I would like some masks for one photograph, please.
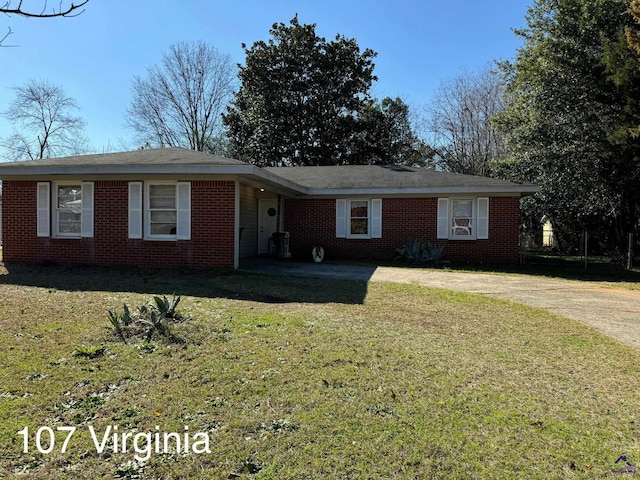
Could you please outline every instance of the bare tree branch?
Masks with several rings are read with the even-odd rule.
[[[14,88],[16,96],[7,111],[3,112],[4,117],[13,125],[15,131],[8,137],[0,140],[0,147],[4,148],[6,152],[3,156],[10,160],[30,160],[57,156],[72,155],[86,153],[88,143],[84,134],[85,122],[74,113],[79,109],[74,100],[66,94],[63,88],[43,81],[35,81],[31,80],[26,85]]]
[[[212,140],[220,131],[222,113],[232,95],[235,79],[235,67],[228,55],[219,53],[215,48],[203,42],[181,42],[171,46],[164,55],[161,64],[150,67],[145,78],[134,77],[132,87],[133,100],[127,112],[127,122],[137,135],[142,144],[148,142],[153,145],[182,146],[195,150],[202,151],[209,148]]]
[[[83,8],[90,0],[85,0],[78,4],[71,3],[67,8],[63,9],[62,0],[57,11],[53,8],[50,13],[47,13],[47,1],[45,0],[42,10],[38,13],[33,11],[28,11],[23,9],[23,0],[20,0],[15,8],[10,7],[12,2],[8,0],[0,8],[0,13],[4,13],[8,15],[16,15],[31,18],[43,18],[66,17],[76,17],[84,12]]]
[[[507,153],[504,137],[493,125],[493,117],[504,110],[504,92],[497,76],[488,70],[475,74],[468,73],[443,83],[437,91],[432,102],[426,109],[428,137],[428,143],[437,151],[437,161],[440,167],[453,172],[486,176],[491,175],[491,165],[494,161],[502,159]]]
[[[9,26],[8,28],[8,32],[1,38],[0,39],[0,46],[9,47],[14,47],[17,45],[3,45],[3,43],[13,32]]]
[[[47,14],[47,1],[43,0],[43,6],[40,12],[25,10],[23,7],[23,0],[19,0],[16,7],[12,7],[12,0],[7,0],[0,7],[0,12],[8,15],[15,15],[30,18],[36,18],[75,17],[81,14],[85,11],[83,7],[90,1],[84,0],[77,4],[71,3],[67,8],[63,7],[63,0],[60,0],[58,9],[53,8]],[[0,38],[0,47],[14,47],[17,45],[3,45],[3,43],[12,32],[9,26],[9,31],[4,37]]]

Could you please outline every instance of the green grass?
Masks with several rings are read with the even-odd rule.
[[[536,254],[528,256],[523,264],[518,265],[454,263],[433,267],[426,266],[422,268],[435,268],[450,271],[479,273],[503,275],[520,275],[575,280],[592,283],[598,283],[604,286],[636,290],[640,290],[640,268],[628,269],[619,264],[612,262],[608,257],[590,257],[586,270],[584,264],[584,258],[579,256],[565,256]],[[377,266],[406,267],[406,263],[399,261],[374,263],[368,262],[348,262],[353,264],[373,267]],[[330,263],[340,264],[345,262],[335,261]]]
[[[481,265],[457,266],[451,267],[456,270],[466,271],[539,276],[591,282],[599,282],[607,285],[630,289],[640,289],[640,269],[636,268],[629,270],[605,257],[593,257],[588,259],[587,268],[585,268],[583,257],[573,256],[531,255],[526,260],[524,264],[515,266],[485,266]]]
[[[592,283],[598,283],[603,286],[636,290],[640,290],[640,268],[627,269],[605,257],[590,257],[586,270],[584,264],[584,257],[575,256],[530,255],[522,265],[472,264],[449,264],[437,268],[450,271],[506,275],[531,276],[573,280]],[[406,265],[400,262],[388,262],[384,266],[402,267]]]
[[[14,267],[0,274],[0,478],[23,478],[17,472],[29,472],[36,479],[132,477],[136,467],[142,469],[142,478],[373,479],[408,478],[464,479],[471,478],[616,478],[611,464],[620,454],[640,465],[640,353],[580,324],[542,311],[485,297],[406,285],[261,276],[228,272],[178,272],[42,267]],[[107,319],[107,310],[147,303],[153,295],[175,293],[182,296],[179,311],[193,318],[171,328],[184,343],[124,344],[117,339]],[[134,453],[97,453],[87,429],[90,424],[101,435],[110,424],[121,431],[164,432],[209,432],[211,454],[153,454],[143,466],[131,462]],[[70,425],[78,427],[66,453],[39,454],[23,452],[19,429]],[[73,352],[94,352],[105,346],[103,355],[78,355]]]

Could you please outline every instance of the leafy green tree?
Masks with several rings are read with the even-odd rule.
[[[339,34],[330,42],[315,33],[315,24],[302,26],[294,16],[289,25],[278,23],[272,26],[269,41],[257,41],[249,48],[243,45],[246,56],[245,65],[240,67],[241,86],[223,118],[230,140],[233,156],[260,165],[324,165],[349,163],[355,154],[353,149],[354,137],[357,133],[357,116],[368,103],[370,85],[377,79],[373,74],[375,52],[367,48],[362,53],[355,39],[348,39]]]
[[[618,42],[610,48],[607,63],[617,86],[626,89],[627,97],[630,101],[627,106],[626,113],[636,117],[629,133],[635,136],[640,136],[640,118],[637,118],[638,112],[634,107],[640,105],[637,100],[640,96],[638,93],[640,86],[637,81],[638,77],[638,55],[640,55],[640,0],[633,0],[628,11],[634,21],[625,28],[625,38],[619,38]],[[635,53],[629,52],[626,47],[631,48]]]
[[[616,87],[616,95],[618,106],[615,122],[608,128],[607,137],[610,147],[602,173],[609,186],[617,193],[618,213],[615,217],[617,229],[621,235],[640,231],[640,180],[640,53],[632,48],[626,36],[621,31],[616,41],[607,45],[603,61],[610,79]],[[621,243],[626,239],[622,238]]]
[[[625,232],[637,227],[639,166],[640,146],[625,127],[625,111],[636,94],[632,88],[622,88],[615,78],[624,68],[613,52],[620,50],[614,46],[624,39],[623,33],[631,18],[626,12],[628,5],[625,0],[602,0],[594,3],[575,0],[535,0],[526,17],[527,27],[515,33],[523,39],[523,45],[513,61],[499,64],[507,85],[508,104],[505,113],[498,117],[513,156],[508,166],[512,178],[540,183],[541,191],[535,198],[541,211],[558,223],[576,231],[584,229],[595,231],[612,246],[623,248]]]
[[[640,54],[640,0],[633,0],[629,8],[628,12],[633,18],[636,24],[628,25],[625,29],[625,33],[627,41],[630,47]]]
[[[411,123],[409,106],[399,97],[394,98],[386,97],[380,101],[370,101],[360,112],[356,120],[357,131],[352,149],[353,153],[350,164],[402,164],[416,166],[433,166],[434,151],[418,137]]]

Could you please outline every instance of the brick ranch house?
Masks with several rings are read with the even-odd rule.
[[[230,159],[179,148],[162,149],[80,156],[0,164],[3,193],[2,224],[3,257],[5,262],[45,262],[111,265],[214,267],[238,267],[242,259],[273,252],[273,232],[289,232],[289,249],[292,259],[310,260],[313,246],[323,246],[326,259],[392,259],[406,239],[416,237],[435,242],[446,242],[445,257],[454,262],[518,263],[519,257],[519,221],[520,197],[535,192],[538,188],[500,180],[399,166],[260,167]]]

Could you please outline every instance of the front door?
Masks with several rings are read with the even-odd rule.
[[[277,200],[273,199],[259,199],[259,209],[258,222],[259,231],[258,254],[269,254],[269,239],[277,230]]]

